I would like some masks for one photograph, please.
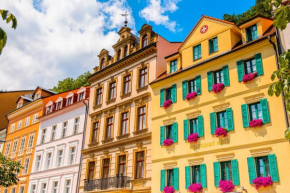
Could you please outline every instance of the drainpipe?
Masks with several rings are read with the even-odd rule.
[[[280,69],[278,60],[278,56],[277,49],[275,43],[271,40],[271,36],[268,36],[268,38],[269,42],[273,45],[274,53],[275,51],[276,65],[277,69]],[[284,112],[284,114],[286,121],[286,126],[288,129],[289,125],[289,122],[287,112],[285,103],[283,99],[284,98],[284,94],[282,91],[282,100]],[[290,140],[289,141],[290,143]]]
[[[83,137],[81,151],[84,149],[85,139],[86,131],[87,119],[89,107],[88,100],[84,100],[83,103],[86,107],[85,112],[85,117],[84,124],[83,133]],[[80,178],[81,174],[82,166],[82,162],[83,156],[81,152],[81,154],[79,166],[79,170],[78,174],[76,192],[79,193]],[[88,102],[85,102],[86,101]]]

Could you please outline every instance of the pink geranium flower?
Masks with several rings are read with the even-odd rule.
[[[216,129],[215,134],[216,137],[227,137],[227,130],[224,128],[220,127]]]
[[[186,99],[189,100],[193,99],[197,96],[197,92],[191,92],[193,93],[189,93],[186,95]]]
[[[174,193],[175,191],[174,187],[167,187],[167,186],[163,189],[163,193]]]
[[[194,142],[198,141],[199,137],[197,133],[192,133],[194,134],[190,134],[187,138],[187,141],[190,142]]]
[[[253,186],[257,189],[259,189],[261,187],[268,187],[272,185],[273,183],[273,181],[270,176],[268,177],[257,177],[257,178],[253,180]]]
[[[243,83],[247,83],[247,82],[252,80],[257,76],[257,72],[253,72],[255,73],[250,73],[243,76],[243,80],[242,78]]]
[[[219,187],[221,191],[225,193],[227,192],[231,192],[233,191],[235,187],[232,182],[233,181],[228,180],[230,181],[221,180],[219,183]]]
[[[169,146],[173,144],[173,140],[171,139],[165,139],[163,142],[164,147],[165,146]]]
[[[194,183],[196,184],[191,184],[188,189],[190,191],[188,192],[198,193],[202,193],[203,189],[201,184],[199,183]]]
[[[171,99],[168,100],[163,103],[163,108],[165,108],[165,109],[169,107],[173,104]]]
[[[259,127],[263,125],[263,120],[261,119],[255,119],[249,122],[249,127]]]
[[[224,83],[217,83],[219,84],[214,84],[213,87],[213,89],[212,89],[214,93],[217,93],[224,89]]]

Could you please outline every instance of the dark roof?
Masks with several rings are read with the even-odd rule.
[[[178,51],[174,53],[165,57],[165,59],[169,58],[179,53]]]
[[[253,20],[259,17],[270,20],[274,20],[271,18],[269,18],[261,15],[257,15],[253,17],[252,17],[245,21],[239,24],[239,27],[244,24],[250,21],[251,20]]]

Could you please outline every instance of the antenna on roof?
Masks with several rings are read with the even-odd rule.
[[[125,25],[123,26],[127,27],[128,21],[127,20],[127,16],[130,15],[126,12],[123,14],[120,15],[126,18],[125,19],[124,23]]]

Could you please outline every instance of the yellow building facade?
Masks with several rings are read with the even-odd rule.
[[[269,97],[267,92],[270,85],[272,72],[277,69],[277,64],[275,54],[276,45],[275,30],[272,25],[273,20],[262,17],[256,17],[238,26],[232,23],[206,16],[202,16],[180,47],[178,52],[166,57],[167,65],[167,72],[165,74],[149,84],[153,90],[151,115],[152,119],[152,193],[162,192],[166,186],[174,187],[176,192],[188,192],[189,185],[201,183],[204,192],[221,192],[219,181],[232,181],[235,192],[289,192],[290,168],[288,162],[290,158],[289,149],[289,143],[283,136],[288,124],[281,97]],[[272,177],[273,186],[256,190],[253,186],[253,180],[259,177]]]

